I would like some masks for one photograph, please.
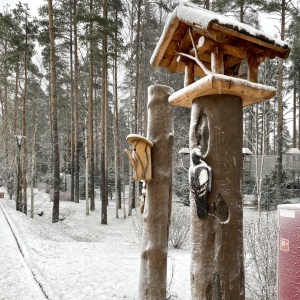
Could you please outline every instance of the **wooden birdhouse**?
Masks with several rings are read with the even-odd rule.
[[[189,134],[189,147],[191,151],[191,161],[190,182],[197,182],[193,176],[197,175],[201,183],[202,158],[212,171],[212,187],[207,194],[207,181],[202,181],[201,190],[197,189],[199,185],[190,186],[190,199],[192,231],[191,236],[192,257],[191,262],[191,299],[240,299],[245,299],[243,253],[243,205],[241,193],[243,130],[243,107],[275,97],[276,88],[258,83],[258,67],[265,59],[278,57],[283,59],[288,57],[290,50],[288,44],[250,26],[221,15],[200,8],[188,2],[184,2],[179,4],[170,16],[155,49],[150,61],[153,67],[166,67],[171,73],[184,72],[184,88],[171,94],[168,99],[171,104],[191,108],[191,118]],[[198,205],[208,211],[204,218],[197,217]],[[201,147],[201,156],[193,154],[192,150]],[[248,64],[248,71],[243,74],[241,66]]]
[[[131,162],[134,171],[133,178],[136,180],[141,180],[150,181],[152,177],[151,162],[151,149],[153,145],[151,141],[144,137],[140,135],[135,134],[131,134],[126,137],[128,143],[132,145],[132,153],[125,148],[125,152],[128,156]]]
[[[258,84],[258,66],[267,58],[287,58],[290,51],[288,44],[252,27],[229,18],[198,7],[188,2],[182,2],[173,12],[167,22],[161,37],[155,49],[150,62],[155,67],[166,67],[171,73],[178,72],[185,72],[184,88],[172,94],[169,99],[170,103],[177,106],[191,107],[193,99],[203,96],[215,94],[229,94],[241,97],[243,101],[243,107],[272,98],[277,91],[272,87]],[[248,74],[240,74],[240,67],[243,61],[248,62]],[[195,81],[196,76],[202,79]]]

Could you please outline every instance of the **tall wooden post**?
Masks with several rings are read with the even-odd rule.
[[[243,236],[242,211],[242,200],[240,190],[240,184],[242,168],[242,104],[242,98],[232,95],[210,95],[194,99],[192,105],[190,135],[190,150],[201,144],[205,161],[212,169],[212,189],[209,195],[209,216],[203,220],[197,217],[194,198],[190,196],[191,205],[192,237],[192,252],[191,281],[192,299],[212,299],[217,300],[244,299]]]
[[[160,85],[153,85],[148,88],[148,119],[147,138],[154,144],[151,150],[152,170],[152,178],[147,184],[147,190],[143,215],[143,229],[141,257],[139,288],[139,299],[141,300],[150,299],[148,300],[166,299],[167,258],[169,226],[171,213],[172,189],[172,156],[173,134],[172,106],[168,102],[168,97],[173,91],[171,87]]]

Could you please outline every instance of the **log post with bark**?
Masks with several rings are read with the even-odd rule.
[[[173,135],[173,121],[172,114],[173,108],[168,102],[169,95],[174,91],[168,86],[155,85],[148,88],[148,119],[147,138],[154,144],[151,150],[152,172],[152,179],[146,184],[146,197],[144,205],[143,220],[143,231],[141,253],[140,278],[139,285],[139,299],[166,299],[167,264],[167,257],[169,226],[170,222],[172,198],[172,157]]]
[[[166,299],[167,261],[168,238],[171,213],[172,193],[172,156],[173,134],[172,106],[168,102],[168,97],[173,91],[171,87],[160,85],[153,85],[148,88],[148,119],[147,138],[136,135],[129,135],[127,139],[133,146],[133,156],[126,150],[135,169],[135,179],[146,181],[146,194],[143,212],[143,226],[139,288],[139,300],[154,299]]]

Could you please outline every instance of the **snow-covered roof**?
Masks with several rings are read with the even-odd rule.
[[[245,155],[253,155],[253,154],[249,148],[245,147],[243,147],[242,150],[242,154]]]
[[[287,154],[296,155],[300,155],[300,150],[297,148],[290,148],[287,152]]]
[[[155,67],[161,66],[168,68],[170,72],[183,72],[185,63],[178,60],[178,52],[188,53],[193,47],[189,34],[190,28],[196,43],[202,36],[211,39],[219,45],[225,45],[224,53],[227,55],[228,67],[233,68],[235,65],[248,58],[250,53],[262,59],[266,57],[273,58],[277,56],[285,58],[289,55],[290,49],[287,43],[275,38],[264,32],[230,18],[198,7],[188,2],[182,2],[177,7],[170,15],[163,32],[151,58],[150,63]],[[195,75],[204,76],[203,72],[196,65],[195,70]],[[208,63],[210,58],[204,54],[210,54],[209,50],[208,52],[202,54],[202,59]]]
[[[181,149],[180,149],[178,153],[181,154],[189,154],[190,152],[189,148],[183,148]]]

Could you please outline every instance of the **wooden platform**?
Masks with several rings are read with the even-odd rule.
[[[202,96],[216,94],[230,94],[238,96],[242,98],[243,102],[243,107],[257,103],[274,97],[276,93],[276,89],[272,87],[267,86],[260,84],[250,82],[246,80],[241,79],[219,74],[212,74],[207,76],[206,76],[201,79],[174,93],[169,97],[169,102],[173,105],[177,106],[181,106],[190,108],[194,99]]]

